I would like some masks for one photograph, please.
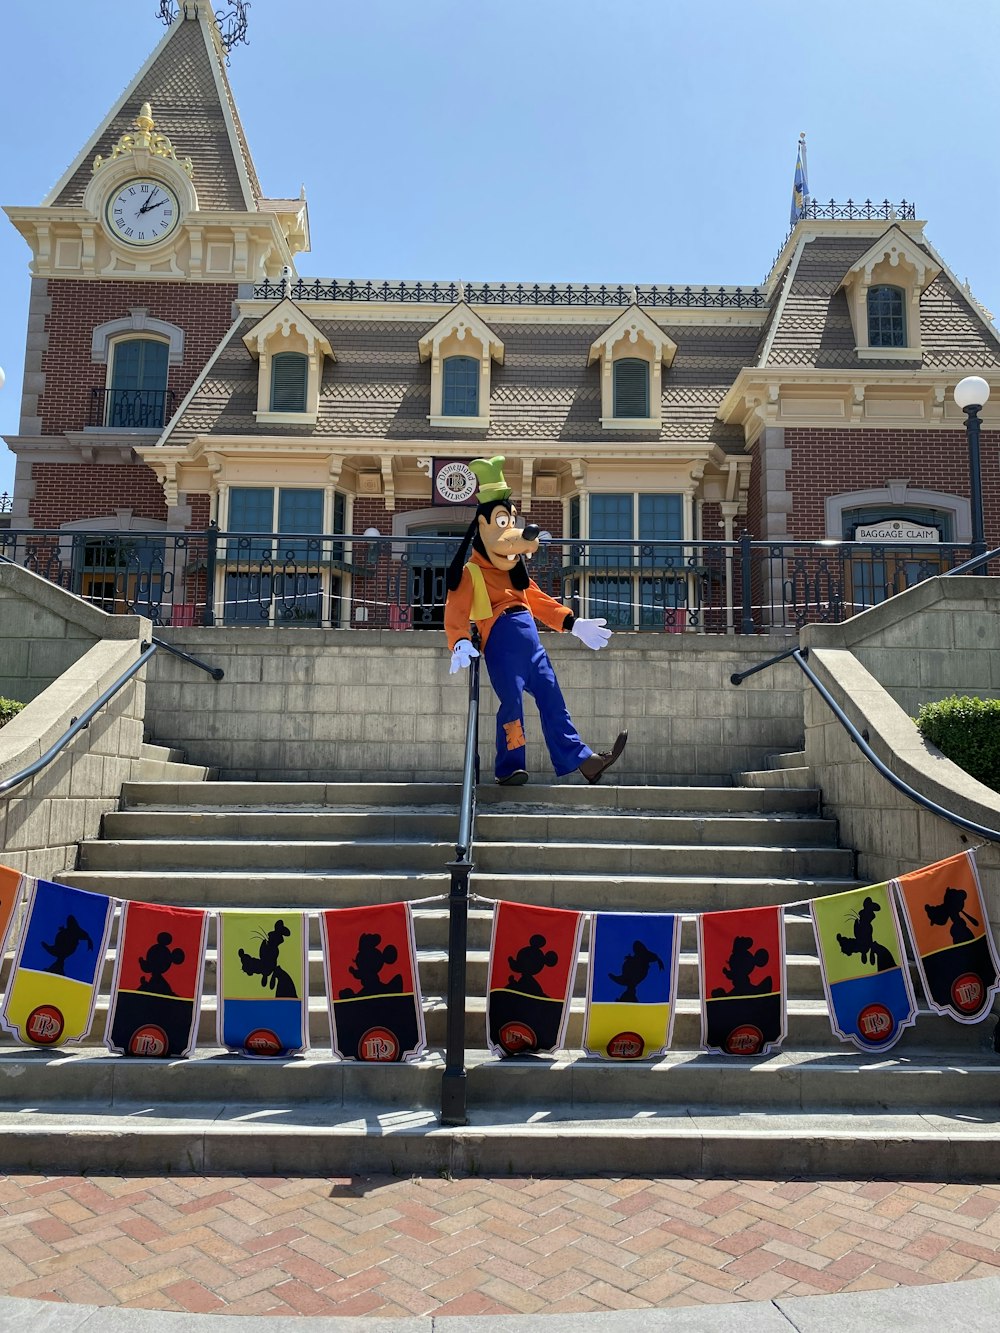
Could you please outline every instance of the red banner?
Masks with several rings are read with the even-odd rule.
[[[784,914],[782,907],[764,907],[752,909],[707,913],[698,917],[699,956],[701,983],[702,1048],[732,1055],[758,1055],[779,1046],[786,1033]]]
[[[133,1056],[173,1058],[190,1054],[195,1045],[202,990],[203,967],[208,918],[207,910],[126,902],[122,912],[105,1042],[110,1050]]]
[[[569,1014],[569,1003],[576,971],[583,913],[502,902],[496,905],[491,946],[487,1021],[489,1050],[504,1055],[553,1050],[562,1045]]]

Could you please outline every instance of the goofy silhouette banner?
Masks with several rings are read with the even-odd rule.
[[[645,913],[596,913],[591,918],[587,1004],[584,1026],[584,1048],[590,1055],[621,1060],[657,1058],[669,1047],[672,1033],[680,925],[676,915]]]
[[[42,880],[28,879],[24,922],[2,1009],[4,1025],[21,1042],[41,1046],[54,1046],[82,1041],[90,1031],[113,916],[114,900],[108,897]]]
[[[902,876],[893,881],[913,944],[917,967],[929,1005],[936,1012],[950,1015],[958,1022],[970,1024],[982,1021],[990,1012],[993,998],[998,990],[998,959],[981,892],[974,852],[968,851]]]
[[[698,937],[701,986],[701,1049],[732,1055],[759,1056],[779,1046],[786,1035],[786,980],[783,908],[769,907],[708,913],[698,916]]]
[[[105,1041],[109,1050],[130,1056],[153,1058],[174,1058],[189,1055],[195,1046],[201,998],[208,915],[207,910],[127,902],[122,910]]]
[[[905,1029],[915,1023],[916,1007],[895,904],[888,882],[812,901],[812,917],[832,1029],[837,1036],[864,1051],[884,1051],[895,1045]]]
[[[308,1048],[307,924],[303,912],[245,912],[225,910],[217,914],[219,972],[218,979],[217,1036],[220,1044],[239,1054],[262,1058],[296,1054]]]
[[[495,908],[490,954],[487,1011],[488,1046],[492,1053],[506,1056],[554,1050],[562,1046],[568,1020],[570,995],[575,977],[584,913],[500,901]]]

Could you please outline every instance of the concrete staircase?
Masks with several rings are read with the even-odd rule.
[[[289,1061],[252,1062],[215,1049],[215,954],[211,938],[198,1054],[186,1062],[112,1058],[99,1045],[107,1007],[102,997],[92,1043],[72,1053],[0,1046],[0,1166],[6,1169],[235,1172],[488,1171],[571,1173],[602,1171],[698,1174],[994,1175],[1000,1165],[1000,1066],[992,1050],[992,1022],[970,1028],[927,1013],[888,1055],[866,1057],[839,1043],[830,1032],[807,912],[798,908],[788,916],[789,1040],[783,1054],[745,1061],[700,1055],[694,921],[684,922],[675,1048],[661,1061],[622,1065],[587,1059],[579,1051],[586,972],[581,960],[566,1054],[496,1060],[485,1052],[485,991],[491,912],[478,903],[471,910],[467,1016],[469,1125],[459,1130],[438,1125],[445,1018],[447,908],[438,901],[415,909],[430,1055],[406,1067],[341,1063],[331,1057],[317,930],[310,950],[312,1053]],[[776,785],[745,774],[737,787],[536,786],[481,789],[473,890],[484,897],[567,907],[688,911],[795,901],[855,886],[852,852],[837,845],[835,824],[819,814],[819,793],[800,783],[795,762],[768,770],[787,779]],[[190,781],[175,779],[126,784],[120,812],[105,816],[104,839],[81,845],[79,870],[62,874],[65,882],[138,900],[220,907],[316,908],[445,895],[457,823],[457,788],[434,784],[254,784]]]

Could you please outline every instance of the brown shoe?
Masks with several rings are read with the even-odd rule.
[[[628,731],[624,730],[618,735],[611,751],[592,754],[580,764],[578,769],[588,782],[592,784],[599,782],[605,770],[618,760],[625,748],[628,737]]]

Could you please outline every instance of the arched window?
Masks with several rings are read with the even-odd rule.
[[[166,341],[146,338],[128,338],[113,342],[110,383],[104,420],[107,427],[141,430],[163,428],[167,403],[167,384],[169,345]]]
[[[636,358],[624,358],[614,362],[614,399],[613,414],[615,418],[649,418],[649,364],[644,360]]]
[[[442,416],[469,416],[474,417],[478,415],[479,364],[475,358],[456,356],[443,360]]]
[[[905,294],[903,288],[881,285],[870,288],[867,298],[869,346],[874,347],[903,347],[907,346],[906,337],[904,303]]]
[[[308,357],[300,353],[291,352],[275,354],[272,360],[270,406],[271,412],[305,412],[308,371]]]

